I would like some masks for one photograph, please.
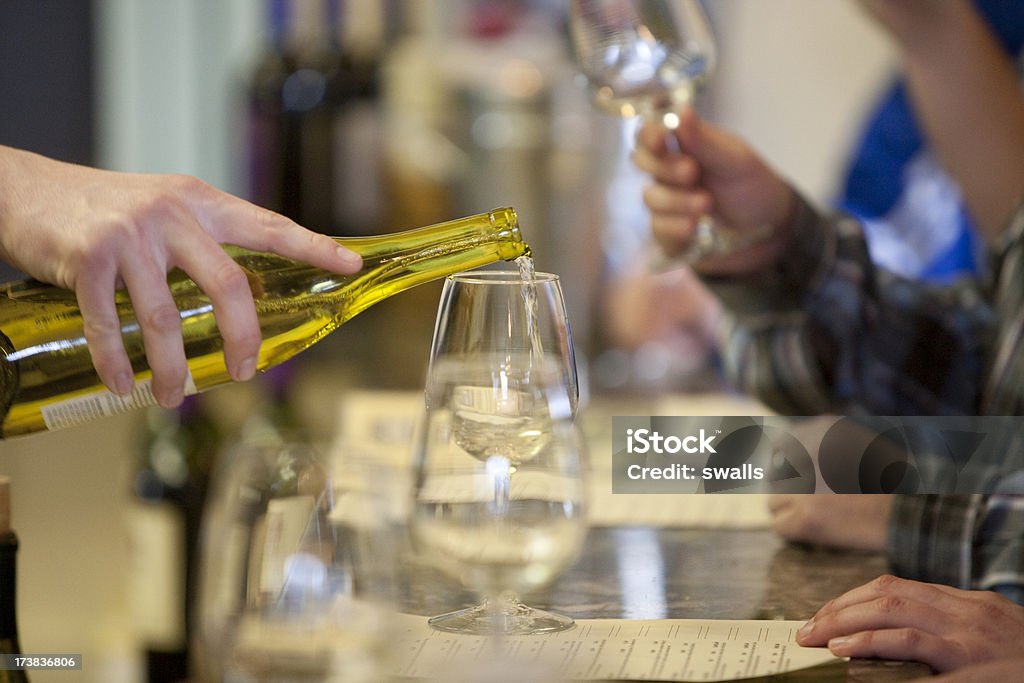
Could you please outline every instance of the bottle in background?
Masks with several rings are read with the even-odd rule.
[[[17,553],[19,545],[18,537],[11,528],[10,481],[7,476],[0,476],[0,654],[9,655],[22,655],[17,626],[16,595]],[[27,683],[28,677],[24,670],[0,670],[0,683]]]
[[[285,202],[294,200],[296,195],[290,194],[286,201],[286,184],[290,181],[285,172],[287,165],[285,161],[289,154],[288,131],[285,125],[283,87],[295,68],[288,47],[293,29],[293,19],[290,0],[270,0],[267,5],[266,25],[267,41],[253,68],[247,85],[246,104],[246,136],[244,144],[245,164],[248,181],[248,195],[250,200],[269,209],[291,216],[297,208]]]
[[[190,661],[188,632],[194,600],[193,592],[198,535],[209,475],[223,440],[218,421],[212,420],[199,396],[192,396],[176,411],[150,407],[146,414],[146,423],[134,485],[136,501],[129,517],[132,543],[131,597],[135,623],[143,645],[147,683],[176,683],[190,679]]]
[[[269,0],[267,18],[268,42],[251,75],[248,88],[249,131],[246,154],[250,200],[287,216],[305,226],[332,235],[376,234],[382,231],[386,190],[382,177],[382,141],[378,93],[379,49],[384,23],[383,6],[379,1],[353,0]]]

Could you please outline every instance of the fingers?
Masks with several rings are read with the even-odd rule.
[[[651,228],[654,239],[664,253],[670,257],[680,256],[687,251],[696,231],[699,216],[688,216],[684,215],[668,216],[652,214],[651,219]]]
[[[889,575],[883,575],[867,583],[850,590],[824,605],[815,616],[815,618],[835,613],[849,607],[894,595],[916,600],[928,602],[944,607],[951,607],[956,598],[964,592],[949,586],[903,579]]]
[[[687,250],[693,238],[698,222],[703,215],[710,213],[713,203],[710,195],[704,189],[686,190],[669,187],[661,184],[655,184],[645,190],[643,196],[644,203],[650,209],[652,234],[659,245],[669,256],[678,256]]]
[[[187,370],[183,340],[180,314],[167,285],[165,271],[150,260],[141,257],[128,263],[124,269],[122,276],[129,293],[142,336],[148,364],[152,372],[152,391],[159,404],[170,409],[177,406],[183,401]]]
[[[247,381],[253,377],[257,368],[259,350],[262,338],[251,287],[243,269],[227,255],[216,241],[204,235],[199,242],[209,242],[205,245],[184,245],[174,253],[175,261],[197,284],[213,303],[218,328],[223,341],[225,363],[229,373],[234,381]]]
[[[232,378],[239,382],[251,378],[257,369],[261,333],[246,273],[219,246],[224,243],[277,254],[339,273],[353,273],[361,269],[362,259],[327,236],[316,234],[275,213],[218,190],[194,178],[183,176],[139,176],[125,176],[122,193],[109,200],[116,207],[110,211],[120,219],[108,222],[89,235],[83,257],[72,264],[70,282],[75,287],[83,317],[86,339],[98,374],[106,386],[116,393],[129,393],[134,386],[134,374],[124,348],[114,297],[116,282],[121,281],[127,289],[137,316],[147,360],[153,375],[152,392],[161,406],[174,407],[183,399],[187,368],[180,314],[165,280],[169,269],[180,266],[210,298],[224,344],[225,363]]]
[[[94,367],[102,382],[112,391],[119,394],[128,394],[134,386],[134,374],[123,345],[120,323],[115,304],[115,278],[114,269],[111,265],[92,272],[76,289],[76,296],[82,315],[84,332]]]
[[[632,153],[632,162],[641,170],[652,176],[656,181],[672,186],[691,186],[697,183],[700,177],[700,168],[696,160],[685,154],[659,154],[650,148],[643,146],[637,146]]]
[[[801,630],[798,640],[802,645],[823,645],[834,638],[864,631],[895,628],[906,628],[929,629],[943,623],[945,613],[934,605],[911,597],[899,595],[888,595],[834,610],[818,612]]]
[[[963,612],[965,602],[960,596],[966,593],[950,587],[884,576],[854,589],[825,605],[797,633],[797,642],[803,646],[826,646],[839,656],[892,658],[922,661],[937,669],[947,670],[970,660],[970,655],[957,639],[948,637],[947,630],[954,634],[958,628],[955,617]]]
[[[253,250],[271,252],[337,273],[353,273],[361,269],[362,261],[358,254],[339,245],[330,237],[310,231],[281,215],[232,196],[216,191],[213,196],[205,196],[193,201],[197,220],[218,242],[232,244]]]
[[[960,652],[956,645],[941,637],[917,628],[894,628],[859,632],[831,639],[828,643],[829,650],[837,656],[897,660],[920,661],[939,671],[947,671],[960,665],[964,660],[964,653]]]

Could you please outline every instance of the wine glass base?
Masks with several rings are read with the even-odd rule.
[[[555,613],[530,607],[516,600],[504,602],[500,611],[493,610],[486,602],[476,606],[447,613],[430,618],[428,622],[431,627],[444,632],[477,635],[525,635],[563,631],[573,626],[575,622],[572,618]]]

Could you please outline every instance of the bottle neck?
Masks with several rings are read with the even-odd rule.
[[[374,237],[350,238],[336,238],[339,243],[352,249],[363,257],[363,269],[348,282],[336,295],[346,303],[338,309],[346,319],[385,298],[400,291],[461,271],[469,270],[501,260],[512,260],[530,254],[530,249],[522,239],[514,209],[507,208],[418,229]]]
[[[384,259],[394,261],[405,258],[411,260],[450,257],[457,259],[459,255],[480,247],[490,247],[495,254],[488,262],[499,260],[510,261],[531,253],[528,245],[523,241],[515,211],[510,208],[501,208],[489,212],[404,232],[370,237],[336,238],[337,242],[359,253],[364,258],[364,270]],[[468,265],[460,270],[469,269],[476,266]]]

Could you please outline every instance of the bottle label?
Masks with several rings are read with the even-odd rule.
[[[103,417],[113,416],[143,407],[157,404],[151,385],[151,379],[137,381],[131,393],[123,396],[107,391],[97,392],[46,405],[41,408],[42,417],[48,430],[55,430],[75,426]],[[198,393],[193,378],[189,372],[184,389],[185,396]]]

